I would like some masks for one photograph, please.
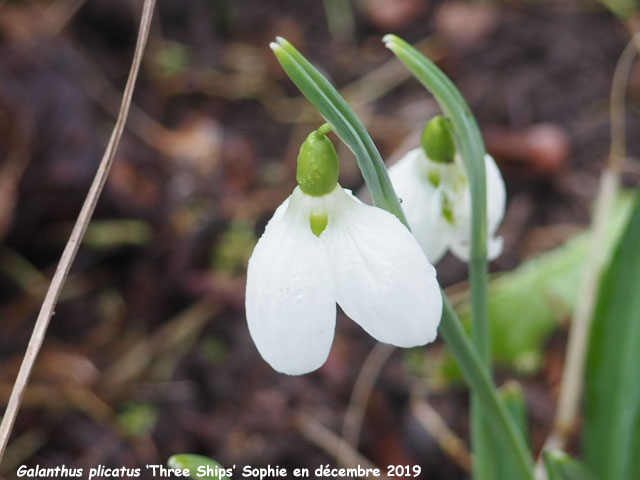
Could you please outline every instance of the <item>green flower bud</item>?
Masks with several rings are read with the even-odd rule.
[[[333,191],[337,184],[339,169],[338,157],[332,142],[325,136],[330,130],[329,124],[325,124],[309,134],[305,141],[301,144],[297,160],[297,164],[296,179],[302,191],[308,195],[321,196],[329,193]]]
[[[421,135],[421,144],[428,158],[436,162],[445,163],[452,163],[456,150],[455,144],[453,139],[450,125],[448,120],[442,116],[435,116],[426,125]]]

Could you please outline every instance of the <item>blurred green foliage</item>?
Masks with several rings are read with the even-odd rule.
[[[228,349],[227,345],[220,339],[213,336],[209,336],[205,338],[200,346],[200,353],[210,362],[215,365],[222,364],[227,355]]]
[[[493,359],[494,363],[522,373],[533,373],[540,367],[544,343],[549,334],[559,326],[561,321],[570,315],[574,307],[582,273],[589,250],[590,236],[588,232],[582,232],[569,239],[564,245],[524,262],[514,270],[494,277],[489,284],[488,308]],[[609,258],[615,242],[619,237],[630,212],[632,199],[629,193],[622,193],[616,201],[606,226],[605,240],[602,246],[605,251],[605,259]],[[460,379],[460,373],[453,359],[448,353],[441,358],[437,369],[441,380],[445,382]],[[470,307],[468,293],[454,307],[467,327],[470,321]]]
[[[527,426],[526,422],[527,418],[527,412],[524,391],[518,382],[514,381],[509,381],[499,388],[499,393],[502,401],[512,417],[515,423],[525,439],[529,438]],[[513,458],[505,455],[499,462],[495,462],[495,479],[511,479],[518,478],[518,467]],[[502,440],[497,436],[491,435],[491,441],[494,442],[494,450],[500,452],[508,451]]]
[[[593,318],[586,373],[586,415],[583,433],[585,461],[597,474],[599,478],[610,480],[635,480],[640,478],[640,361],[640,188],[636,196],[636,204],[624,233],[614,252],[612,260],[603,277]]]
[[[153,58],[154,63],[159,72],[163,75],[170,77],[181,73],[188,69],[191,62],[191,53],[188,46],[172,41],[168,41],[164,43],[163,47],[156,52]]]
[[[579,462],[575,460],[563,452],[556,450],[547,450],[542,453],[548,480],[596,480],[596,478],[589,469]]]
[[[83,244],[91,248],[98,249],[108,249],[128,245],[143,245],[149,242],[153,234],[151,226],[146,222],[140,220],[120,219],[115,220],[93,220],[88,227],[84,237]]]
[[[118,414],[117,419],[118,424],[125,434],[129,436],[135,437],[149,434],[155,426],[157,418],[157,411],[154,405],[146,402],[126,402],[123,406]]]
[[[627,19],[631,17],[636,13],[638,9],[638,5],[636,0],[601,0],[601,3],[615,14],[623,19]]]
[[[230,480],[223,474],[227,471],[219,463],[209,457],[192,454],[177,454],[170,457],[167,463],[170,468],[183,470],[188,469],[190,473],[190,478],[198,480],[202,478],[225,480]],[[214,474],[199,476],[197,475],[198,469],[203,467],[208,468],[210,472],[218,472],[218,474]]]
[[[246,272],[246,270],[249,259],[257,241],[254,231],[248,224],[241,222],[234,222],[229,227],[220,237],[214,248],[212,258],[212,266],[215,271],[234,275]]]

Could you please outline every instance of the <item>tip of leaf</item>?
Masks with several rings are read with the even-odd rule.
[[[270,41],[269,46],[273,52],[275,52],[279,49],[281,48],[279,44],[275,42],[271,42]]]
[[[398,39],[397,35],[391,34],[387,34],[383,36],[382,40],[386,47],[391,49],[393,43],[395,43]]]

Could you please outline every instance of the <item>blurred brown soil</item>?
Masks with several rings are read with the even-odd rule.
[[[491,266],[496,271],[514,268],[525,256],[548,246],[534,243],[538,229],[561,224],[585,226],[609,140],[608,98],[614,66],[629,36],[616,18],[597,4],[554,2],[512,2],[494,5],[417,1],[365,0],[356,8],[354,28],[329,32],[322,1],[202,0],[159,0],[148,50],[134,98],[135,105],[86,243],[81,249],[55,315],[0,474],[13,479],[17,465],[132,466],[164,462],[172,453],[187,452],[209,455],[226,465],[315,467],[335,460],[299,431],[302,413],[338,433],[355,379],[374,341],[340,313],[334,346],[326,366],[303,378],[278,375],[261,360],[248,334],[244,316],[244,270],[251,248],[275,208],[293,188],[296,151],[303,137],[321,121],[286,78],[267,46],[277,34],[286,37],[349,96],[387,159],[437,110],[434,102],[414,80],[406,79],[379,39],[390,30],[424,46],[464,92],[505,175],[510,201],[502,232],[507,243],[504,255]],[[0,400],[5,403],[42,297],[107,140],[131,59],[141,3],[126,0],[58,2],[3,2],[0,13]],[[425,479],[464,479],[468,475],[442,452],[436,440],[421,428],[409,410],[410,390],[426,388],[397,351],[381,374],[365,416],[360,452],[376,464],[420,464]],[[550,341],[543,371],[525,380],[533,444],[537,449],[549,428],[565,345],[562,331]],[[430,393],[429,400],[453,431],[467,440],[467,393],[461,385]],[[448,256],[437,269],[444,287],[465,279],[466,266]],[[357,190],[363,184],[350,154],[342,149],[341,185]],[[628,105],[637,112],[640,91],[633,81]],[[386,63],[401,77],[371,74]],[[629,135],[629,151],[639,151],[640,137]],[[427,360],[440,352],[438,345],[428,348]],[[637,119],[629,118],[629,132],[638,131]]]

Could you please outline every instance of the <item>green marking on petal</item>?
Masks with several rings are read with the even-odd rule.
[[[310,225],[312,231],[315,235],[319,237],[326,227],[328,223],[328,215],[326,211],[322,210],[316,210],[311,212],[309,217]]]
[[[450,201],[446,195],[443,195],[442,214],[446,221],[451,224],[454,224],[454,221],[453,208]]]
[[[440,183],[440,174],[438,170],[434,168],[430,168],[427,173],[427,178],[430,184],[431,184],[435,187],[438,187]]]

